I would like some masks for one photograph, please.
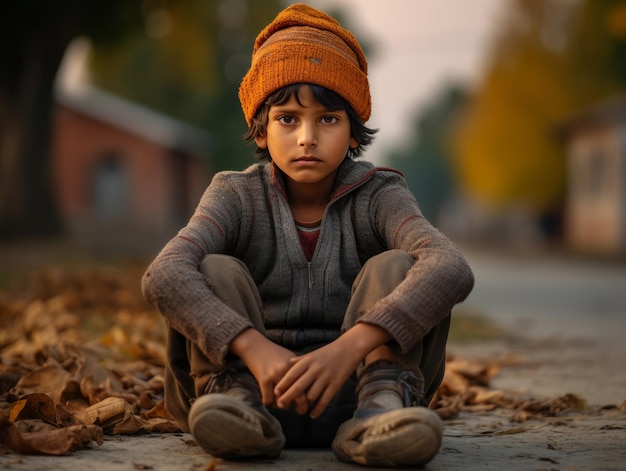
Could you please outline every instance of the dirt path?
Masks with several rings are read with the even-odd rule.
[[[583,410],[572,410],[553,417],[517,423],[511,421],[512,411],[503,409],[482,413],[463,412],[445,422],[444,441],[440,454],[424,469],[445,471],[503,470],[577,470],[620,471],[626,469],[626,413],[623,402],[626,398],[626,347],[621,339],[626,329],[626,306],[622,303],[626,267],[595,268],[577,276],[576,265],[542,261],[539,270],[532,267],[533,260],[507,262],[499,258],[492,259],[469,255],[479,282],[475,299],[470,298],[463,308],[468,312],[482,311],[491,320],[506,316],[504,332],[487,326],[488,336],[476,335],[472,342],[454,340],[449,343],[449,352],[462,358],[493,359],[505,357],[511,360],[489,384],[492,389],[516,392],[538,398],[553,398],[572,393],[586,400],[588,406]],[[202,451],[186,433],[134,436],[106,436],[103,446],[78,451],[69,457],[0,455],[0,469],[32,471],[53,469],[63,471],[91,469],[99,471],[141,470],[146,469],[169,471],[198,470],[281,470],[296,471],[366,469],[359,466],[340,463],[329,450],[286,450],[276,461],[229,462],[214,460]],[[574,317],[565,317],[572,310],[579,310]],[[548,283],[557,283],[550,289]]]
[[[626,362],[626,347],[607,346],[581,341],[540,343],[516,340],[513,344],[496,341],[450,345],[450,351],[465,358],[494,358],[500,355],[515,356],[518,365],[504,368],[493,380],[493,388],[522,392],[538,397],[552,397],[569,393],[577,394],[589,402],[585,411],[570,411],[556,417],[519,423],[511,422],[511,410],[501,409],[485,413],[463,413],[445,423],[444,441],[440,454],[425,468],[432,470],[520,470],[623,470],[626,462],[626,411],[602,406],[619,405],[626,397],[626,378],[621,367]],[[214,460],[200,449],[186,433],[124,437],[107,436],[102,446],[77,452],[69,457],[22,456],[12,455],[0,456],[0,468],[32,471],[53,469],[63,471],[90,469],[108,471],[147,469],[170,471],[214,469],[228,471],[251,469],[301,471],[340,469],[365,469],[358,466],[340,463],[328,450],[286,450],[276,461],[232,462]]]

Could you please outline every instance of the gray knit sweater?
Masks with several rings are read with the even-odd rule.
[[[223,364],[230,342],[245,329],[252,326],[248,320],[235,313],[214,296],[198,269],[204,254],[219,253],[235,256],[247,265],[263,299],[264,324],[271,339],[288,347],[331,340],[337,337],[350,296],[352,283],[363,265],[370,257],[390,249],[401,249],[412,255],[416,261],[403,282],[388,296],[377,303],[361,320],[382,327],[391,334],[404,354],[448,314],[455,304],[465,299],[473,287],[473,275],[464,257],[450,241],[426,221],[401,175],[389,169],[374,168],[373,164],[346,159],[339,168],[336,187],[322,219],[319,239],[311,263],[304,255],[278,170],[271,164],[255,164],[242,172],[221,172],[215,175],[188,224],[161,250],[144,275],[141,285],[146,299],[164,315],[169,326],[197,344],[213,364]]]

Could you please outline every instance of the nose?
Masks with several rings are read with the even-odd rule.
[[[317,126],[313,122],[303,121],[300,126],[298,137],[298,145],[306,148],[311,147],[315,147],[317,144]]]

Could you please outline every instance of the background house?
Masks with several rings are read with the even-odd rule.
[[[212,137],[206,132],[93,87],[84,80],[76,63],[85,59],[78,54],[78,58],[70,56],[59,74],[56,89],[56,107],[53,130],[52,169],[59,211],[67,234],[73,242],[91,250],[101,252],[135,253],[141,257],[157,251],[188,219],[210,179],[209,155]]]
[[[568,192],[566,201],[564,234],[566,244],[575,251],[608,255],[626,254],[626,95],[597,105],[576,118],[567,126],[566,137]]]

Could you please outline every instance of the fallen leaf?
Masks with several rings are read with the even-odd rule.
[[[103,444],[102,429],[96,426],[77,425],[50,430],[27,433],[21,433],[13,422],[9,421],[6,417],[0,415],[0,454],[9,453],[33,454],[63,455],[90,445],[95,442],[99,445]]]

